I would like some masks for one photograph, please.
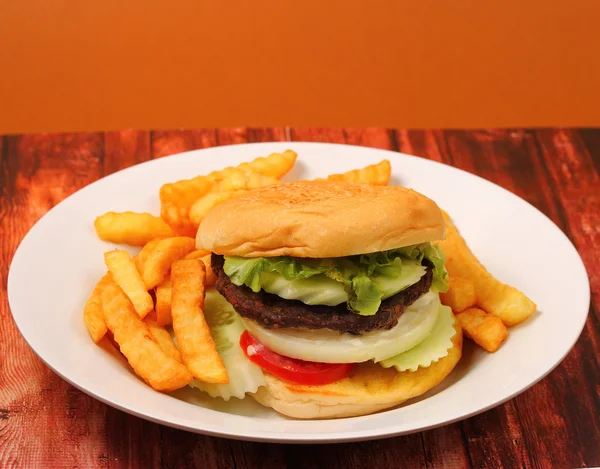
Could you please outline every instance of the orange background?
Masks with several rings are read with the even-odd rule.
[[[295,0],[182,0],[178,1],[126,0],[0,0],[0,133],[158,128],[293,125],[299,126],[476,127],[529,126],[600,126],[600,1],[508,0],[490,2],[450,0]]]

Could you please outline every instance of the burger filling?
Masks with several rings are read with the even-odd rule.
[[[362,255],[328,259],[312,259],[287,257],[247,258],[212,255],[212,267],[217,277],[216,288],[241,317],[246,331],[240,345],[249,359],[267,371],[283,379],[305,384],[322,384],[340,379],[350,373],[352,364],[372,360],[386,366],[394,366],[399,370],[425,366],[445,355],[452,345],[453,321],[439,301],[438,292],[447,290],[443,253],[428,243],[398,249]]]
[[[356,314],[348,309],[345,303],[334,306],[318,305],[309,305],[297,300],[290,300],[262,290],[255,293],[249,287],[236,285],[226,274],[223,269],[224,258],[213,254],[212,267],[218,279],[216,287],[241,316],[256,322],[266,328],[280,329],[287,328],[326,329],[358,335],[372,331],[393,328],[406,307],[429,290],[432,283],[433,273],[431,267],[424,267],[425,273],[417,282],[398,293],[382,301],[376,314],[368,316]]]
[[[425,275],[428,263],[432,268],[433,272],[432,284],[437,291],[445,291],[446,285],[443,253],[428,242],[417,245],[375,253],[329,259],[295,258],[289,256],[248,258],[226,256],[224,259],[223,270],[233,284],[250,288],[255,293],[265,291],[283,298],[298,300],[306,304],[331,306],[345,304],[347,310],[360,315],[367,316],[376,315],[383,300],[392,296],[418,282]]]

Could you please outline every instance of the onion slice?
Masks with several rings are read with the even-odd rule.
[[[422,296],[405,310],[395,327],[389,330],[375,331],[358,336],[325,329],[314,330],[303,328],[268,329],[249,319],[242,318],[246,329],[260,342],[272,350],[282,355],[303,360],[327,363],[357,363],[372,360],[377,362],[397,355],[416,346],[428,337],[436,322],[440,303],[437,292],[430,291]]]

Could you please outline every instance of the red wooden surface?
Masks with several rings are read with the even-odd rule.
[[[397,466],[437,468],[488,467],[575,467],[600,466],[600,326],[600,129],[585,129],[434,131],[275,128],[267,129],[238,129],[141,132],[137,131],[77,134],[10,136],[0,137],[0,386],[0,467],[97,467],[106,468],[139,467],[275,468],[284,467],[378,467]],[[83,394],[55,375],[34,355],[16,329],[7,305],[6,282],[12,254],[27,231],[44,213],[74,191],[103,176],[139,162],[187,150],[226,144],[274,140],[341,142],[400,151],[441,161],[480,175],[518,194],[553,219],[575,244],[588,268],[592,290],[592,307],[582,336],[566,359],[548,377],[510,402],[465,421],[422,433],[380,441],[331,445],[301,446],[239,442],[187,433],[144,421],[107,406]]]

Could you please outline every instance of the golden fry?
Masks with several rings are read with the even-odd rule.
[[[289,150],[285,150],[282,154],[274,153],[267,156],[257,158],[250,162],[238,165],[237,168],[243,171],[258,173],[266,176],[270,176],[278,179],[282,177],[291,170],[295,163],[297,156],[296,152]]]
[[[179,235],[194,237],[196,229],[189,219],[188,213],[191,206],[194,202],[206,194],[210,192],[214,184],[213,180],[206,176],[199,176],[192,179],[178,181],[178,182],[166,184],[161,187],[159,193],[161,204],[161,218]]]
[[[237,194],[244,191],[226,191],[224,192],[212,192],[197,200],[191,207],[189,211],[189,218],[196,227],[201,223],[207,212],[215,206],[231,198]]]
[[[260,157],[248,163],[243,163],[237,167],[230,167],[204,175],[163,185],[160,189],[159,193],[161,204],[161,217],[177,234],[185,236],[194,236],[196,227],[189,218],[189,212],[192,204],[213,190],[221,191],[228,187],[235,187],[236,183],[244,187],[255,185],[257,188],[273,182],[273,178],[278,179],[288,172],[294,165],[296,158],[296,153],[288,150],[281,154],[275,153],[265,157]],[[256,173],[264,178],[255,177],[245,183],[243,174]],[[226,182],[230,179],[234,180],[230,182]]]
[[[159,391],[171,391],[186,386],[192,379],[192,375],[186,367],[165,353],[153,338],[146,324],[138,317],[127,295],[112,281],[105,288],[101,296],[104,315],[108,329],[112,332],[121,352],[125,356],[137,375],[144,379],[150,386]]]
[[[200,250],[202,249],[191,252],[183,259],[201,259],[205,265],[206,275],[205,283],[205,287],[208,288],[215,286],[216,282],[216,276],[213,271],[211,265],[211,252],[206,250]]]
[[[139,316],[143,319],[154,307],[152,297],[148,292],[145,284],[136,266],[129,253],[121,250],[114,250],[104,253],[105,263],[115,283],[122,289],[132,302],[135,309]]]
[[[342,174],[335,174],[327,177],[328,180],[332,180],[363,183],[366,183],[374,185],[387,185],[391,177],[391,166],[389,160],[382,160],[381,162],[358,169],[352,170]]]
[[[177,236],[186,236],[191,237],[195,236],[197,228],[191,221],[188,216],[189,206],[185,205],[180,206],[172,202],[168,202],[161,205],[161,217],[172,229]]]
[[[160,189],[159,193],[161,204],[165,204],[169,203],[188,208],[197,199],[210,192],[213,186],[214,182],[209,176],[198,176],[191,179],[182,180],[172,183],[164,184]]]
[[[508,332],[506,327],[500,318],[493,316],[478,308],[470,308],[456,315],[456,320],[463,330],[466,336],[470,338],[476,343],[489,352],[495,352],[501,345],[507,337]]]
[[[147,213],[137,213],[128,211],[120,213],[112,212],[108,212],[96,218],[94,224],[98,236],[103,240],[119,244],[125,244],[137,246],[142,246],[154,238],[172,236],[173,232],[167,223],[160,218]]]
[[[242,194],[249,190],[270,185],[282,183],[277,179],[270,176],[266,176],[258,173],[244,172],[236,168],[230,168],[231,171],[225,171],[230,175],[222,180],[216,180],[211,192],[198,199],[192,204],[189,210],[189,219],[193,224],[196,229],[209,210],[215,206],[231,198]]]
[[[173,327],[182,359],[195,378],[210,383],[228,383],[229,379],[224,365],[216,350],[216,346],[203,313],[205,268],[203,262],[198,259],[179,260],[173,264],[171,275],[172,287],[172,309]]]
[[[148,253],[153,251],[154,248],[162,238],[157,238],[148,242],[142,249],[138,255],[133,258],[136,267],[141,274],[143,264],[148,255]]]
[[[182,361],[181,355],[174,342],[169,332],[163,327],[156,322],[155,318],[148,315],[144,320],[153,338],[158,344],[164,353],[168,356],[174,359],[180,363],[184,363]]]
[[[156,290],[156,313],[157,323],[162,326],[170,325],[172,324],[171,305],[171,301],[172,289],[170,276],[166,276],[162,282],[157,285]]]
[[[191,252],[184,257],[184,259],[193,259],[202,258],[211,254],[210,251],[202,249],[198,249],[196,250]]]
[[[148,290],[157,286],[167,275],[173,263],[186,255],[195,249],[195,239],[190,237],[175,237],[162,239],[147,250],[145,249],[139,255],[144,257],[141,263],[141,276]]]
[[[448,291],[444,293],[440,293],[440,299],[443,304],[450,307],[455,314],[459,313],[470,307],[474,306],[476,302],[475,288],[472,281],[456,277],[450,277],[448,280]]]
[[[232,173],[231,177],[221,180],[213,187],[212,192],[236,192],[255,189],[262,187],[282,183],[277,178],[270,176],[266,176],[258,173],[246,172],[236,170]]]
[[[85,305],[83,314],[84,318],[84,323],[92,339],[97,343],[103,338],[107,331],[107,328],[102,310],[101,295],[104,289],[112,280],[110,274],[106,273],[96,285]]]
[[[449,216],[444,212],[447,231],[445,240],[437,242],[446,257],[446,267],[450,275],[469,280],[474,284],[478,305],[487,312],[500,318],[506,326],[516,325],[524,321],[534,313],[537,305],[525,295],[514,287],[501,283],[490,274],[470,250],[452,222]]]
[[[213,271],[211,265],[211,253],[201,258],[205,266],[206,273],[205,286],[207,288],[214,287],[217,279],[216,275]]]

